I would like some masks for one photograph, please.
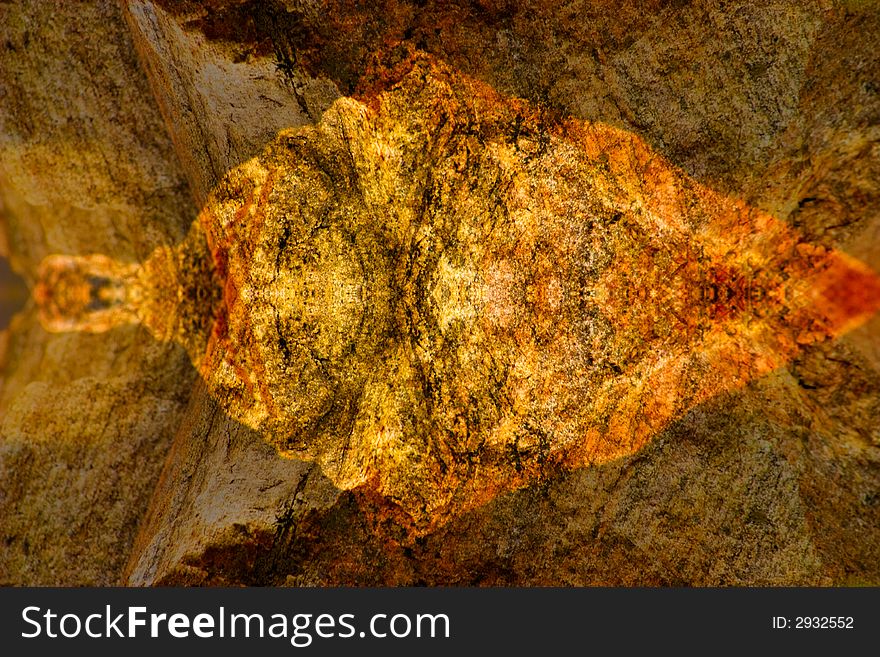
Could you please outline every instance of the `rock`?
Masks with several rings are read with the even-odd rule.
[[[181,347],[156,342],[146,331],[133,325],[102,334],[46,334],[31,308],[14,318],[4,339],[0,416],[0,582],[23,585],[117,585],[196,375]],[[64,7],[32,2],[0,5],[0,193],[5,255],[24,278],[33,285],[41,259],[50,254],[105,253],[124,262],[138,262],[161,244],[174,244],[183,238],[196,211],[118,8],[110,2],[88,2]]]
[[[648,376],[642,394],[627,385],[611,391],[617,432],[595,429],[611,448],[603,459],[561,458],[556,426],[548,443],[558,458],[542,458],[541,443],[503,454],[482,484],[460,469],[442,485],[421,485],[423,456],[343,471],[333,431],[311,428],[306,444],[326,444],[323,457],[287,441],[310,416],[295,396],[267,415],[267,401],[316,379],[275,374],[252,381],[274,391],[250,412],[217,384],[226,357],[253,373],[257,349],[265,366],[285,350],[263,330],[249,343],[240,338],[261,325],[259,317],[232,316],[235,332],[207,367],[192,336],[207,324],[180,310],[133,314],[158,337],[184,342],[205,383],[173,389],[184,351],[121,325],[101,335],[142,345],[111,366],[96,358],[88,378],[76,375],[85,365],[62,349],[82,340],[86,363],[105,340],[86,334],[44,336],[31,317],[13,321],[3,394],[4,496],[9,582],[123,581],[144,584],[564,584],[759,585],[878,583],[880,556],[877,321],[864,322],[877,305],[873,274],[857,261],[877,268],[877,91],[870,84],[880,32],[875,13],[856,2],[664,3],[551,2],[379,3],[222,1],[199,3],[167,1],[126,3],[122,16],[98,2],[83,24],[102,12],[108,37],[91,48],[134,41],[153,93],[138,95],[156,126],[158,107],[171,140],[150,129],[150,141],[114,150],[107,171],[131,154],[139,171],[122,190],[96,164],[82,167],[53,187],[14,158],[2,186],[12,263],[33,280],[45,255],[101,253],[121,264],[175,262],[157,254],[186,253],[187,203],[163,205],[132,248],[102,221],[133,230],[112,200],[137,215],[153,198],[140,192],[167,173],[177,196],[186,176],[232,309],[229,280],[249,281],[251,295],[269,287],[256,269],[285,234],[271,212],[297,213],[295,190],[247,203],[247,186],[273,169],[306,172],[315,161],[335,175],[348,148],[370,209],[401,213],[427,162],[437,171],[456,162],[454,148],[432,156],[431,143],[444,128],[417,123],[443,111],[421,107],[406,78],[415,61],[427,61],[471,89],[473,156],[483,157],[499,125],[517,133],[509,169],[532,181],[536,171],[577,172],[590,142],[570,142],[581,123],[621,136],[628,153],[597,178],[624,191],[594,193],[606,253],[619,256],[595,290],[609,318],[622,318],[601,360],[636,350],[615,376],[627,381],[660,350],[691,358],[705,348],[693,329],[706,321],[740,332],[735,345],[675,382]],[[148,511],[140,492],[123,519],[89,520],[80,566],[61,576],[58,566],[77,539],[32,551],[52,525],[42,522],[58,481],[71,482],[76,466],[44,485],[26,461],[37,452],[44,471],[84,456],[106,464],[99,439],[77,443],[73,436],[129,435],[146,450],[148,432],[177,433],[157,485],[158,456],[137,475],[116,464],[142,491],[156,485]],[[641,188],[659,220],[633,242],[600,211],[632,197]],[[439,195],[463,210],[493,198],[467,158],[462,173],[444,175]],[[380,290],[389,252],[412,253],[390,237],[365,249],[370,265],[352,274],[339,257],[333,280],[371,275]],[[97,210],[58,225],[37,204],[80,186]],[[746,242],[758,251],[744,276],[717,266],[675,269],[694,245],[708,245],[715,262],[734,263]],[[432,362],[440,390],[463,390],[481,378],[440,353]],[[317,326],[348,334],[344,308],[327,295],[311,316]],[[56,83],[58,63],[39,69],[11,50],[3,54],[40,90]],[[437,307],[469,308],[468,286],[436,277]],[[362,337],[350,338],[364,362],[333,361],[337,340],[325,340],[336,373],[365,371],[373,355]],[[366,151],[377,143],[415,157],[397,172]],[[35,386],[36,345],[48,341],[57,358]],[[77,519],[93,485],[89,478],[59,509]],[[53,389],[96,400],[85,414],[65,402],[52,410]],[[141,127],[110,118],[107,133],[124,145]],[[14,109],[3,126],[21,126],[55,113]],[[223,211],[245,215],[256,207],[264,218],[229,230]],[[549,155],[525,166],[530,131]],[[300,163],[278,159],[285,140],[299,140]],[[61,427],[65,449],[52,451],[43,427]],[[672,308],[684,313],[686,330],[660,326]],[[775,347],[747,339],[756,325],[776,336]],[[485,389],[466,404],[487,420]],[[173,397],[154,425],[136,419]],[[670,175],[678,205],[654,191]],[[373,294],[378,322],[395,304]],[[45,40],[77,37],[48,23]],[[306,186],[310,203],[337,184]],[[570,258],[563,251],[547,270],[552,280]],[[579,198],[560,183],[560,191],[529,199]],[[72,171],[72,153],[63,151],[53,166]],[[102,78],[95,95],[102,104],[113,96]],[[471,175],[476,186],[470,196],[454,186]],[[425,334],[457,344],[436,325]],[[127,89],[143,89],[144,79],[131,73]],[[432,136],[423,145],[400,146],[423,133]],[[539,126],[568,126],[542,139]],[[450,396],[449,418],[466,417]],[[288,422],[267,431],[265,416]],[[353,452],[377,453],[373,440]],[[94,509],[118,508],[101,496]],[[50,119],[34,135],[52,135]],[[399,367],[386,380],[406,381]],[[385,216],[375,230],[395,228]],[[594,438],[571,438],[581,449]],[[509,210],[514,199],[496,195]],[[407,289],[392,277],[389,289]]]

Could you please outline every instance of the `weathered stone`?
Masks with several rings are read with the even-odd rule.
[[[22,2],[0,4],[0,223],[4,255],[32,285],[46,255],[103,252],[123,263],[140,262],[161,244],[174,245],[183,238],[196,210],[116,4],[101,1],[66,4]],[[145,511],[195,377],[184,351],[175,345],[158,343],[148,332],[134,325],[99,335],[75,334],[51,335],[42,330],[31,306],[13,319],[3,338],[0,401],[0,582],[7,584],[58,585],[105,585],[118,584],[141,518]]]
[[[665,162],[638,180],[635,155],[606,178],[629,189],[603,197],[591,211],[604,221],[609,199],[633,198],[635,190],[661,189],[658,177],[671,170],[681,199],[698,199],[696,214],[708,217],[682,229],[670,228],[666,209],[650,231],[624,214],[626,230],[608,231],[601,251],[629,254],[597,286],[606,316],[627,317],[611,342],[616,359],[621,346],[643,349],[613,362],[630,378],[658,344],[677,354],[699,354],[694,328],[707,321],[733,329],[735,350],[716,353],[688,396],[678,384],[673,403],[645,405],[651,443],[641,439],[616,459],[547,460],[532,472],[518,473],[506,455],[487,480],[504,483],[482,498],[473,489],[432,509],[439,522],[412,524],[416,497],[429,498],[444,486],[415,488],[407,478],[418,471],[401,465],[402,480],[356,482],[358,473],[394,471],[374,464],[346,473],[279,458],[261,437],[224,414],[228,409],[282,446],[315,459],[266,429],[265,400],[293,390],[277,378],[256,416],[233,401],[247,398],[210,378],[226,357],[243,365],[246,377],[257,360],[271,366],[282,342],[261,336],[251,341],[246,332],[263,324],[242,314],[229,324],[240,330],[203,352],[221,358],[204,368],[211,392],[197,387],[128,565],[129,582],[222,584],[817,584],[878,582],[880,507],[876,423],[880,377],[876,318],[845,335],[877,302],[871,276],[849,257],[877,268],[877,15],[869,2],[124,2],[128,24],[211,238],[226,234],[211,214],[224,204],[241,209],[243,189],[265,171],[298,169],[301,180],[316,160],[348,183],[385,179],[371,188],[400,193],[361,201],[353,189],[353,221],[363,226],[357,207],[401,212],[407,192],[431,188],[417,179],[421,165],[451,166],[458,150],[412,149],[413,167],[397,173],[355,147],[394,142],[390,127],[436,116],[400,85],[414,58],[429,53],[455,79],[470,79],[476,92],[470,106],[481,108],[477,134],[515,124],[515,111],[525,111],[520,129],[548,126],[551,145],[543,161],[576,171],[591,142],[560,157],[576,127],[563,134],[551,127],[587,122],[628,137],[630,153],[658,153]],[[40,225],[20,219],[34,208],[6,187],[12,250],[33,274],[44,255],[101,252],[120,263],[168,263],[195,213],[176,216],[175,238],[148,239],[131,249],[113,241],[91,223],[101,212],[57,223],[41,214]],[[327,349],[338,373],[361,368],[376,352],[361,336],[351,362],[327,337],[363,314],[353,296],[321,283],[326,309],[283,286],[327,333],[312,333],[310,348]],[[236,230],[210,245],[238,267],[231,279],[255,283],[269,270],[247,265],[249,245],[278,250],[284,222],[269,215],[282,203],[277,182],[274,200],[256,199],[264,215],[259,240]],[[410,282],[391,276],[392,288],[436,301],[415,323],[451,345],[437,308],[488,309],[448,276]],[[699,267],[670,287],[667,275],[698,243],[711,250],[756,234],[749,277],[738,276],[736,267]],[[324,271],[362,286],[364,274],[396,271],[388,256],[395,239],[375,244],[363,252],[382,255],[362,266],[339,259],[340,243],[323,240]],[[510,197],[479,187],[486,182],[474,169],[449,173],[438,187],[462,209]],[[645,378],[643,393],[622,388],[610,419],[635,436],[641,401],[661,400],[656,376]],[[42,439],[27,402],[4,417],[4,431],[32,446]],[[445,355],[431,360],[447,390],[467,391],[479,377],[465,367],[451,372]],[[32,558],[14,547],[15,565],[5,577],[34,582],[26,569],[47,575],[48,551]],[[544,291],[569,256],[558,239],[549,248],[563,253],[523,288]],[[156,336],[184,341],[205,324],[148,322]],[[408,327],[390,308],[407,307],[399,299],[377,300],[373,325]],[[304,156],[295,167],[281,155],[283,138],[297,137]],[[770,349],[759,339],[746,350],[755,325],[782,338]],[[302,434],[333,455],[333,431]],[[763,316],[741,303],[758,280]],[[724,293],[716,303],[683,294],[694,287]],[[32,472],[13,470],[6,480],[34,489]],[[442,271],[416,249],[414,261],[425,273]],[[136,318],[194,316],[168,307]],[[525,472],[541,452],[516,449]],[[518,151],[504,161],[531,179]],[[665,235],[676,246],[642,259]],[[413,102],[395,113],[381,104],[397,97]],[[660,307],[684,311],[684,322],[668,322]],[[716,264],[745,264],[735,256],[713,251]],[[533,322],[535,329],[562,335],[567,326]],[[473,197],[455,190],[462,179],[478,182]],[[16,341],[35,334],[24,323],[12,328]],[[286,404],[305,427],[310,409]],[[465,263],[485,243],[475,239],[459,260]],[[505,140],[473,144],[480,157]],[[64,185],[107,188],[73,176]],[[97,423],[104,406],[77,422]],[[11,379],[29,371],[24,365],[8,367]],[[453,395],[446,419],[461,416]],[[486,396],[480,393],[474,406],[485,417]],[[155,231],[168,231],[167,218],[157,217]],[[30,227],[47,225],[47,243]],[[337,156],[352,145],[352,165]],[[19,525],[35,532],[42,526],[34,519]]]

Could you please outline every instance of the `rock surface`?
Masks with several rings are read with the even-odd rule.
[[[340,94],[373,109],[420,55],[547,115],[550,121],[590,121],[633,134],[699,187],[772,217],[809,241],[880,267],[880,148],[878,144],[880,19],[870,2],[667,2],[645,3],[480,1],[354,3],[343,0],[162,2],[84,3],[85,10],[52,13],[35,2],[1,6],[3,101],[0,111],[0,187],[10,260],[32,282],[44,255],[103,253],[120,262],[143,262],[158,249],[179,246],[198,210],[205,203],[227,174],[261,152],[280,130],[319,123]],[[445,513],[428,531],[413,529],[412,515],[370,482],[344,490],[312,463],[281,457],[256,432],[234,420],[198,379],[183,350],[130,325],[101,334],[46,334],[30,314],[15,319],[6,338],[0,453],[0,579],[8,583],[259,584],[880,584],[880,354],[877,318],[834,340],[805,339],[783,364],[735,389],[722,388],[654,433],[649,445],[599,464],[552,463],[525,485]]]
[[[121,11],[113,2],[94,2],[60,6],[36,2],[0,4],[0,207],[5,257],[32,284],[45,255],[103,252],[127,263],[139,262],[160,244],[173,244],[182,239],[196,209],[137,60]],[[157,342],[143,329],[133,325],[102,334],[46,334],[32,309],[14,318],[0,346],[3,365],[0,404],[0,582],[7,584],[107,585],[118,582],[196,376],[182,348]]]

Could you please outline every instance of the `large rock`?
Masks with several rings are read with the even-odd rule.
[[[159,246],[180,243],[196,211],[181,195],[184,178],[200,207],[227,174],[263,151],[279,130],[317,124],[340,93],[374,109],[382,93],[396,85],[419,52],[505,96],[522,98],[554,121],[571,117],[631,132],[699,185],[768,213],[809,241],[880,267],[878,145],[880,23],[869,2],[683,2],[411,2],[159,0],[87,4],[87,11],[54,12],[35,3],[4,7],[3,88],[23,90],[2,111],[2,187],[12,263],[30,277],[45,254],[99,251],[120,261],[142,262]],[[191,390],[183,350],[153,342],[142,329],[120,328],[103,336],[43,336],[33,320],[13,322],[2,396],[4,581],[70,583],[125,581],[137,584],[880,584],[880,345],[877,318],[840,338],[800,345],[792,360],[737,389],[722,391],[676,418],[635,454],[584,467],[560,462],[478,506],[445,511],[427,533],[399,506],[369,484],[342,492],[314,464],[280,457],[258,433],[232,419],[201,383]],[[72,99],[74,84],[90,90],[75,102],[40,102],[46,93]],[[87,468],[121,473],[114,488]],[[110,445],[125,438],[133,452],[116,456]],[[65,397],[91,401],[86,414],[74,402],[47,403]],[[133,43],[150,87],[134,65]],[[169,454],[157,485],[158,463]]]

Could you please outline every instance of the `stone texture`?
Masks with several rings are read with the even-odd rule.
[[[314,122],[339,93],[331,80],[309,78],[293,66],[284,66],[260,43],[249,43],[239,47],[209,39],[209,34],[187,28],[191,21],[214,14],[215,7],[198,3],[192,7],[177,7],[182,13],[172,17],[158,2],[122,3],[131,33],[180,159],[187,173],[193,195],[200,204],[229,169],[258,153],[279,130]],[[254,20],[243,19],[239,28],[246,29]],[[258,11],[264,25],[271,19]]]
[[[186,178],[200,206],[228,173],[262,151],[278,130],[319,122],[338,92],[375,110],[377,99],[396,84],[419,51],[507,98],[522,98],[552,120],[595,121],[632,133],[702,188],[765,213],[813,242],[877,266],[877,132],[876,48],[880,43],[876,9],[868,2],[621,2],[380,2],[165,2],[123,2],[126,24],[110,3],[94,3],[108,37],[87,42],[103,48],[130,30]],[[139,584],[863,584],[880,582],[880,469],[876,428],[880,383],[876,318],[840,339],[802,344],[792,361],[735,390],[720,391],[665,426],[641,451],[586,468],[557,463],[524,487],[447,516],[429,532],[413,531],[409,516],[372,486],[340,492],[311,465],[278,457],[259,437],[224,414],[201,385],[193,393],[133,551],[128,548],[136,511],[123,522],[89,525],[113,547],[83,549],[87,562],[128,560],[127,581]],[[151,230],[107,230],[101,212],[72,212],[56,225],[42,203],[60,189],[83,189],[131,208],[154,207],[147,196],[109,189],[95,157],[64,169],[60,185],[25,177],[19,142],[4,153],[4,198],[14,263],[26,274],[48,253],[100,251],[122,262],[144,262],[159,245],[179,242],[196,212],[149,212]],[[21,539],[7,542],[7,581],[93,582],[100,568],[73,567],[65,579],[51,550],[26,553]],[[40,536],[49,507],[21,490],[42,490],[33,469],[7,468],[5,505],[16,510],[15,536]],[[49,443],[25,397],[9,395],[29,384],[4,384],[4,445],[31,451]],[[77,111],[38,103],[3,123],[2,139],[24,132],[17,125],[58,114],[33,133],[48,136]],[[135,436],[146,435],[129,410],[107,413],[99,403],[82,426],[91,428],[103,418]],[[59,64],[41,60],[20,78],[31,81],[33,98],[60,79]],[[151,138],[108,153],[109,161],[134,153],[142,172],[160,160],[139,151],[144,143],[165,143],[162,130],[147,130]],[[126,371],[126,386],[154,390],[139,371],[159,372],[158,362],[148,359]],[[24,381],[36,349],[22,346],[5,375]],[[48,386],[84,366],[66,356],[44,376]],[[3,72],[29,67],[26,51],[6,48]],[[9,335],[21,344],[39,338],[35,323],[20,322]],[[59,336],[53,354],[79,339],[106,346],[99,336]],[[43,20],[51,38],[77,44],[77,36]],[[154,169],[180,182],[177,165],[170,161]],[[109,84],[95,93],[103,103],[116,97]],[[132,232],[136,248],[110,236]],[[63,151],[56,164],[78,161],[74,152]],[[33,401],[51,398],[48,392],[32,388]],[[149,340],[145,332],[130,328],[117,331]],[[168,419],[163,436],[179,428],[176,419]],[[83,516],[69,501],[65,518]],[[58,554],[69,554],[77,540],[71,537]],[[21,29],[9,43],[25,44]],[[112,115],[103,105],[95,120]],[[109,567],[102,582],[119,575]]]
[[[142,260],[159,243],[176,242],[183,237],[195,211],[191,200],[118,8],[111,2],[91,2],[60,8],[38,3],[6,3],[0,8],[3,47],[0,92],[0,176],[14,262],[20,270],[32,273],[42,258],[50,253],[104,252],[126,260]]]
[[[173,244],[182,239],[196,211],[117,6],[109,2],[87,2],[61,6],[35,2],[0,4],[0,207],[4,249],[14,267],[33,284],[42,258],[49,254],[107,253],[123,262],[139,262],[161,244]],[[183,348],[158,342],[134,324],[102,335],[45,333],[31,307],[13,319],[3,339],[0,438],[0,583],[42,585],[117,585],[195,376]]]

